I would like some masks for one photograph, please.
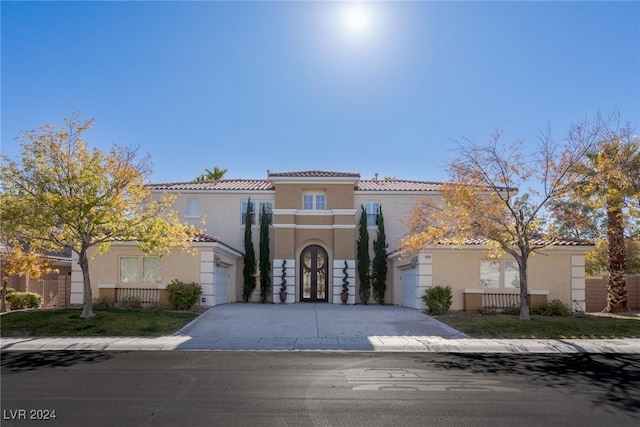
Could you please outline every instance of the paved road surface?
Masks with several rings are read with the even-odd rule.
[[[2,426],[269,426],[558,426],[640,426],[640,356],[617,354],[473,354],[322,352],[220,352],[202,351],[72,352],[67,351],[23,352],[2,352]],[[55,410],[55,420],[24,420],[19,417],[44,417]]]

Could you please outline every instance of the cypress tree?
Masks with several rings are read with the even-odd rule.
[[[270,272],[270,268],[269,237],[269,217],[265,206],[263,205],[260,216],[260,240],[259,244],[260,251],[259,256],[260,278],[260,288],[261,302],[264,303],[271,289]]]
[[[361,215],[359,223],[359,238],[357,242],[357,267],[360,284],[359,293],[362,304],[367,304],[371,293],[371,286],[369,273],[370,267],[369,244],[369,237],[367,227],[367,215],[363,204],[361,207]]]
[[[373,291],[374,299],[382,305],[384,302],[384,298],[386,290],[387,262],[387,254],[386,250],[388,246],[386,242],[386,236],[384,226],[384,220],[381,207],[379,207],[378,216],[378,234],[377,239],[373,241],[374,253],[374,258],[372,268],[375,279],[373,285]]]
[[[252,293],[256,286],[256,279],[255,275],[256,271],[256,266],[255,253],[252,238],[252,228],[253,206],[249,197],[245,217],[244,250],[245,248],[243,275],[244,282],[243,283],[243,299],[245,303],[249,301]]]

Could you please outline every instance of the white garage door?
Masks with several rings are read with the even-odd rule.
[[[216,279],[215,288],[215,301],[214,305],[224,304],[228,303],[228,267],[216,267],[215,281]]]
[[[414,308],[418,309],[417,292],[417,269],[413,268],[402,270],[402,305],[406,307]]]

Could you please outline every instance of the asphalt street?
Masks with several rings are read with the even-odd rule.
[[[636,426],[640,424],[640,354],[465,354],[352,352],[219,351],[173,351],[145,352],[74,351],[2,352],[2,426],[47,426],[351,426],[541,426],[573,425],[588,426]]]

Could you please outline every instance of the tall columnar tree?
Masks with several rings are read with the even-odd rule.
[[[373,241],[374,253],[374,257],[372,267],[374,279],[373,286],[373,295],[375,300],[381,304],[384,304],[384,298],[386,290],[387,268],[387,250],[388,245],[386,241],[386,237],[384,223],[381,205],[378,212],[378,232],[377,239]]]
[[[259,241],[260,249],[259,258],[260,280],[260,286],[261,302],[264,303],[269,295],[271,288],[270,267],[271,269],[270,260],[269,237],[269,214],[265,205],[263,205],[260,216],[260,243]]]
[[[520,302],[520,320],[530,320],[527,298],[527,269],[529,257],[553,244],[558,237],[553,229],[545,229],[545,212],[552,201],[562,197],[575,187],[579,179],[572,171],[599,138],[604,127],[602,120],[598,117],[594,123],[583,122],[572,127],[565,138],[564,144],[555,143],[548,132],[542,135],[536,151],[528,153],[521,141],[505,146],[500,143],[500,135],[496,134],[483,146],[466,140],[458,145],[457,156],[449,165],[450,183],[443,185],[441,200],[425,198],[416,203],[406,219],[410,232],[403,240],[404,251],[415,252],[429,245],[444,243],[460,245],[471,239],[485,241],[491,257],[499,257],[506,253],[515,259],[519,268]],[[518,195],[518,187],[537,178],[541,192],[531,188],[526,192]]]
[[[370,269],[369,240],[369,236],[367,226],[367,214],[363,204],[361,207],[361,215],[359,223],[359,237],[357,243],[357,264],[358,276],[360,284],[359,293],[362,304],[367,304],[369,300],[371,292]]]
[[[637,232],[640,218],[640,138],[628,127],[607,132],[594,148],[587,153],[583,162],[573,170],[583,178],[573,195],[573,199],[580,202],[579,206],[585,206],[592,211],[601,212],[604,219],[603,247],[606,247],[606,269],[609,274],[605,312],[615,312],[628,311],[628,295],[626,287],[625,273],[634,262],[627,264],[627,248],[635,249],[634,242],[625,242],[625,237]]]
[[[255,252],[252,237],[253,204],[249,197],[245,217],[244,247],[245,251],[244,255],[243,282],[243,298],[244,302],[248,302],[256,286],[256,265]]]
[[[97,149],[91,150],[82,135],[93,125],[93,120],[81,121],[77,114],[65,120],[66,126],[58,129],[51,125],[42,126],[35,131],[24,132],[18,139],[22,148],[21,158],[16,160],[3,156],[0,170],[3,181],[0,193],[0,215],[2,219],[3,234],[13,241],[25,243],[36,252],[43,253],[69,247],[78,257],[83,277],[83,310],[80,317],[87,318],[93,316],[92,293],[89,270],[89,252],[93,247],[100,253],[106,252],[113,241],[132,241],[146,253],[152,252],[162,255],[175,246],[189,247],[188,234],[196,234],[193,228],[180,223],[178,213],[170,210],[174,197],[151,197],[151,188],[145,184],[145,179],[150,173],[150,163],[148,157],[138,160],[136,150],[115,145],[106,153]]]

